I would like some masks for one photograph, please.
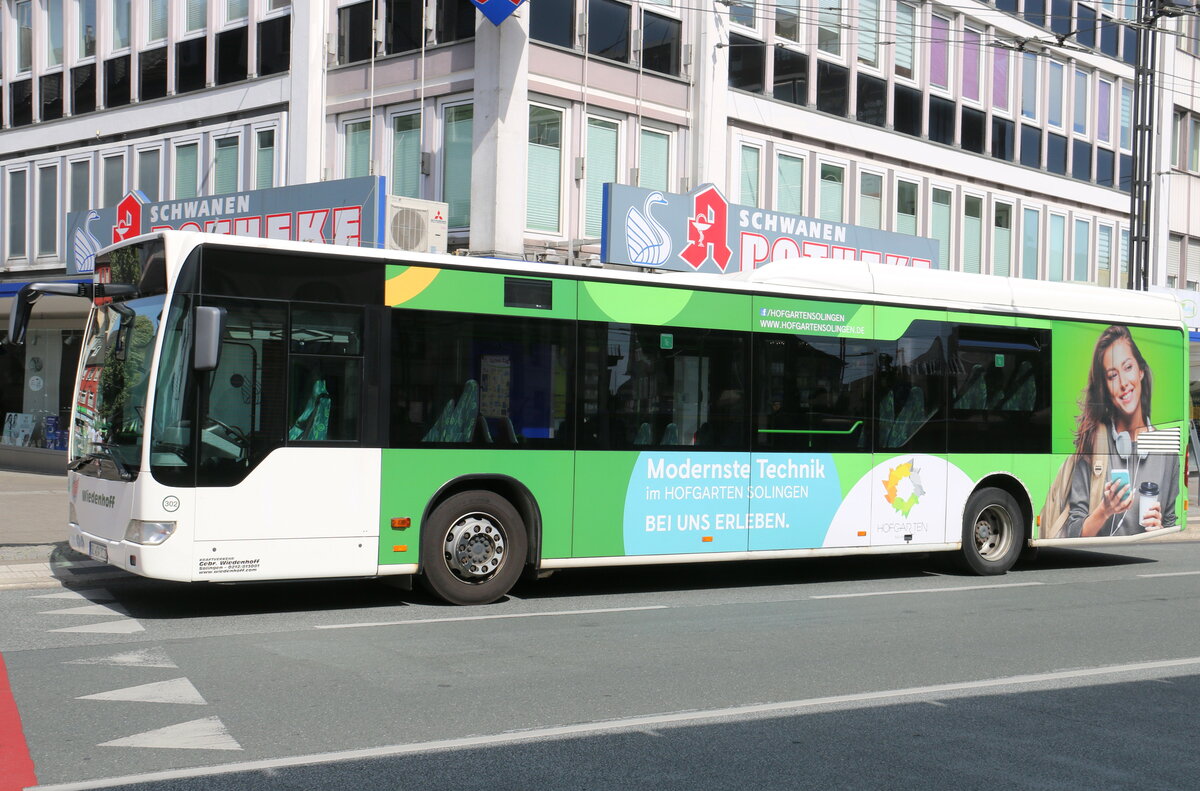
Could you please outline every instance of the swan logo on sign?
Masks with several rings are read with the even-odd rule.
[[[653,210],[655,206],[667,206],[667,200],[661,191],[653,191],[647,195],[641,209],[631,205],[627,212],[625,223],[626,246],[629,259],[632,263],[645,266],[661,266],[669,259],[672,248],[671,238],[665,227],[654,217]]]

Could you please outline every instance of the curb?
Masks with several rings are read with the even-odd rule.
[[[0,558],[0,590],[63,587],[119,578],[130,578],[134,575],[105,563],[93,560],[68,548],[64,542],[59,544],[43,545],[26,545],[28,549],[47,559],[38,561],[16,561]]]

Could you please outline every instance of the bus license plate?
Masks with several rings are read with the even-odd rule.
[[[107,546],[96,542],[89,542],[89,553],[90,557],[101,562],[108,563],[108,553]]]

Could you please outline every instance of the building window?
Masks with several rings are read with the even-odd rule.
[[[894,69],[897,76],[910,79],[914,77],[915,67],[915,34],[916,8],[905,3],[897,3],[896,8],[894,62]]]
[[[745,205],[759,207],[760,189],[761,150],[757,146],[743,145],[740,148],[740,185],[739,202]]]
[[[1089,282],[1090,254],[1090,223],[1086,220],[1076,219],[1074,223],[1075,228],[1073,244],[1073,280],[1080,282]]]
[[[835,222],[843,222],[844,210],[844,183],[845,169],[841,166],[829,164],[822,164],[820,170],[819,211],[819,219]]]
[[[151,50],[143,50],[138,54],[139,72],[139,100],[145,101],[166,96],[168,79],[167,46]]]
[[[165,40],[167,36],[168,18],[167,4],[169,0],[148,0],[147,31],[147,44]]]
[[[803,17],[800,0],[781,0],[775,4],[775,34],[777,38],[781,38],[796,42],[800,41],[801,26]]]
[[[7,228],[8,234],[7,257],[12,258],[25,258],[27,254],[27,208],[28,194],[27,171],[23,170],[9,170],[7,205],[8,223]]]
[[[1200,172],[1200,117],[1194,116],[1189,117],[1189,128],[1190,130],[1188,152],[1188,169],[1193,172]]]
[[[419,0],[387,0],[385,7],[386,20],[385,51],[391,53],[410,51],[420,48],[424,37],[423,22],[424,3]]]
[[[1048,112],[1047,121],[1051,127],[1063,128],[1064,73],[1065,69],[1061,63],[1049,62],[1048,69],[1047,105]]]
[[[586,237],[599,237],[602,229],[602,194],[604,182],[617,182],[617,165],[619,136],[617,122],[590,117],[587,121],[585,179],[585,198],[586,204],[585,233]]]
[[[937,268],[948,269],[950,260],[952,209],[952,193],[948,190],[933,188],[931,198],[931,235],[939,244],[939,259]]]
[[[631,10],[629,5],[613,0],[588,0],[588,21],[587,44],[589,54],[600,57],[625,63],[629,62],[629,35],[631,20]]]
[[[732,0],[729,7],[729,17],[731,22],[748,27],[752,28],[756,27],[756,5],[755,0]]]
[[[931,84],[936,87],[949,88],[949,31],[950,23],[948,19],[935,15],[931,19],[931,30],[929,78]]]
[[[1073,129],[1076,134],[1086,135],[1088,126],[1090,95],[1090,74],[1081,70],[1075,70]]]
[[[823,52],[835,55],[841,55],[842,16],[841,0],[819,0],[818,21],[818,49]]]
[[[1025,0],[1024,5],[1023,14],[1026,21],[1034,25],[1041,27],[1045,27],[1046,22],[1045,13],[1045,0]]]
[[[205,29],[207,22],[207,0],[185,0],[184,29],[184,33],[194,33]]]
[[[214,176],[212,194],[225,194],[238,191],[239,187],[240,161],[240,136],[218,138],[215,142],[214,151]]]
[[[774,98],[805,107],[808,97],[808,55],[783,47],[774,47],[774,70],[773,93]],[[866,75],[860,75],[861,81]]]
[[[1097,131],[1095,136],[1100,143],[1111,143],[1112,111],[1112,92],[1113,84],[1109,81],[1099,79],[1098,86],[1096,116]]]
[[[72,161],[69,165],[69,211],[73,212],[84,211],[91,207],[91,160],[86,160]]]
[[[473,106],[468,104],[451,106],[445,109],[443,156],[443,200],[449,205],[449,227],[465,227],[469,225],[470,218],[471,162],[473,126]]]
[[[58,200],[58,166],[38,167],[37,204],[37,256],[51,256],[57,254],[57,247],[59,224],[58,219],[60,215]]]
[[[178,199],[198,197],[198,143],[189,143],[176,146],[174,152],[174,198]]]
[[[1187,243],[1186,262],[1186,288],[1193,290],[1200,290],[1200,241],[1189,239]]]
[[[729,87],[754,92],[763,92],[765,83],[765,43],[734,34],[729,35],[729,56],[728,81]]]
[[[896,219],[895,230],[899,233],[914,235],[918,234],[918,202],[919,184],[912,182],[898,181],[896,193]]]
[[[284,15],[261,21],[257,27],[257,76],[265,76],[285,72],[290,68],[290,15]]]
[[[1025,52],[1022,60],[1021,105],[1021,113],[1023,117],[1036,120],[1038,116],[1038,90],[1039,86],[1038,73],[1038,56],[1032,53]]]
[[[17,31],[16,64],[17,73],[19,74],[30,71],[32,67],[32,0],[20,0],[14,4],[14,14]]]
[[[1011,272],[1012,224],[1013,208],[1010,204],[996,203],[994,209],[994,216],[992,232],[993,251],[992,262],[992,274],[999,276],[1009,276]]]
[[[638,172],[638,187],[653,189],[665,192],[670,188],[670,135],[665,133],[642,128],[640,135],[640,142]]]
[[[1050,213],[1048,219],[1047,257],[1048,261],[1048,279],[1052,281],[1062,281],[1064,277],[1066,234],[1066,216]]]
[[[125,195],[125,159],[123,154],[117,155],[104,157],[102,161],[102,184],[101,207],[115,207]]]
[[[137,155],[137,187],[152,203],[159,200],[161,162],[161,153],[159,149],[140,150]]]
[[[879,19],[880,13],[879,0],[859,0],[858,7],[858,61],[864,64],[873,67],[878,65],[879,28]]]
[[[373,16],[372,12],[373,0],[366,1],[338,8],[337,49],[337,58],[339,65],[370,59],[373,42]]]
[[[642,45],[641,64],[647,70],[678,77],[680,70],[679,63],[680,59],[681,21],[643,11],[642,20]]]
[[[882,229],[882,203],[883,179],[882,175],[864,172],[860,174],[860,195],[858,225],[865,227],[877,229]]]
[[[1037,279],[1038,275],[1040,249],[1040,210],[1027,208],[1023,211],[1022,238],[1022,278]]]
[[[131,45],[130,33],[131,29],[131,0],[113,0],[112,7],[112,45],[114,50],[128,49]]]
[[[983,226],[982,221],[983,198],[969,195],[964,197],[964,208],[962,233],[963,237],[962,241],[963,271],[970,273],[982,273]]]
[[[1121,91],[1120,122],[1120,147],[1125,150],[1132,150],[1132,116],[1133,94],[1131,86],[1123,84]]]
[[[992,87],[992,104],[994,110],[1006,112],[1009,110],[1009,81],[1010,59],[1009,51],[1000,47],[994,47],[993,52]]]
[[[76,0],[77,46],[77,58],[86,58],[95,56],[96,30],[96,15],[95,0]],[[59,24],[61,27],[61,8],[58,13],[60,14]],[[114,49],[117,48],[114,40]]]
[[[1098,275],[1097,280],[1099,285],[1106,286],[1111,286],[1112,250],[1112,228],[1108,226],[1097,226],[1097,259]]]
[[[262,129],[255,132],[255,184],[254,189],[267,189],[275,186],[275,129]]]
[[[226,0],[225,5],[225,22],[234,22],[246,20],[248,16],[248,10],[249,0]]]
[[[561,226],[562,152],[563,114],[560,110],[532,105],[529,109],[529,133],[527,179],[527,210],[526,227],[531,230],[559,234]]]
[[[420,115],[416,113],[408,113],[393,117],[392,174],[391,192],[395,195],[418,198],[420,194],[422,172]]]
[[[980,71],[981,35],[976,31],[966,28],[963,32],[962,69],[962,97],[967,100],[974,101],[980,101]]]
[[[45,10],[47,27],[46,40],[46,64],[49,68],[63,64],[63,0],[45,0]]]
[[[475,29],[475,6],[468,0],[441,0],[436,7],[435,33],[438,43],[458,41],[474,37]]]
[[[529,35],[531,39],[567,48],[573,48],[575,39],[574,30],[575,7],[574,0],[541,0],[534,10],[531,6]]]
[[[799,215],[803,213],[804,175],[804,160],[800,157],[780,153],[777,157],[776,168],[776,211]]]
[[[371,122],[366,120],[345,123],[343,130],[344,156],[343,161],[343,175],[346,179],[370,175],[371,133]]]

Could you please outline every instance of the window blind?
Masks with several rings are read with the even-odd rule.
[[[255,175],[255,189],[266,189],[274,186],[275,144],[275,133],[273,129],[259,130],[256,134]]]
[[[207,21],[207,0],[186,0],[186,32],[193,32],[204,29]]]
[[[1090,265],[1090,223],[1084,220],[1076,220],[1075,225],[1073,258],[1074,266],[1073,279],[1078,282],[1088,282]]]
[[[602,230],[602,209],[603,185],[607,182],[616,183],[617,176],[618,125],[614,122],[598,119],[587,119],[587,147],[585,179],[586,183],[586,206],[585,235],[589,237],[599,237]]]
[[[993,228],[993,252],[992,271],[994,275],[1006,277],[1011,275],[1011,244],[1012,240],[1011,223],[1011,207],[1000,203],[995,209]]]
[[[1034,209],[1025,209],[1022,227],[1022,277],[1029,279],[1037,279],[1040,249],[1040,213]]]
[[[197,179],[198,147],[196,143],[178,146],[175,150],[174,185],[174,198],[192,198],[197,196]]]
[[[803,158],[780,154],[777,158],[777,193],[776,210],[792,214],[801,214],[803,210]]]
[[[740,203],[751,206],[759,207],[759,185],[761,152],[758,148],[751,146],[741,146],[741,155]]]
[[[822,165],[821,172],[819,218],[826,221],[843,222],[843,190],[844,171],[841,167],[826,165]]]
[[[370,121],[359,121],[346,124],[344,128],[344,178],[351,178],[369,175],[370,141]]]
[[[982,269],[982,200],[977,197],[967,197],[964,202],[963,247],[963,272],[980,273]]]
[[[396,116],[393,123],[391,191],[394,195],[416,198],[420,197],[421,158],[420,141],[420,116],[416,114]]]
[[[449,205],[449,226],[454,227],[466,227],[470,222],[471,161],[473,126],[473,107],[469,105],[457,105],[446,109],[443,152],[444,157],[443,178],[443,200]]]
[[[527,211],[526,226],[532,230],[556,233],[560,231],[562,167],[561,159],[562,113],[549,108],[531,107],[527,180]]]
[[[858,41],[858,60],[870,65],[876,65],[878,59],[879,23],[879,0],[859,0]]]
[[[1097,232],[1097,248],[1098,282],[1102,285],[1107,286],[1111,284],[1112,242],[1112,228],[1101,226]]]
[[[1187,280],[1189,287],[1196,283],[1200,283],[1200,242],[1189,240],[1187,246],[1187,258],[1186,262],[1187,274]]]
[[[214,159],[214,171],[213,194],[224,194],[238,191],[239,150],[239,138],[224,138],[216,141]]]
[[[939,242],[939,252],[938,269],[949,269],[951,230],[951,194],[948,190],[934,189],[932,193],[931,229],[933,238]]]
[[[1052,281],[1062,281],[1064,277],[1065,249],[1065,216],[1051,214],[1049,218],[1048,245],[1048,279]]]
[[[644,188],[667,191],[669,187],[670,139],[668,134],[642,129],[640,139],[640,159],[638,168],[639,186]]]
[[[895,35],[896,39],[895,48],[895,71],[902,76],[913,77],[914,61],[915,9],[911,6],[899,2],[896,8]]]

